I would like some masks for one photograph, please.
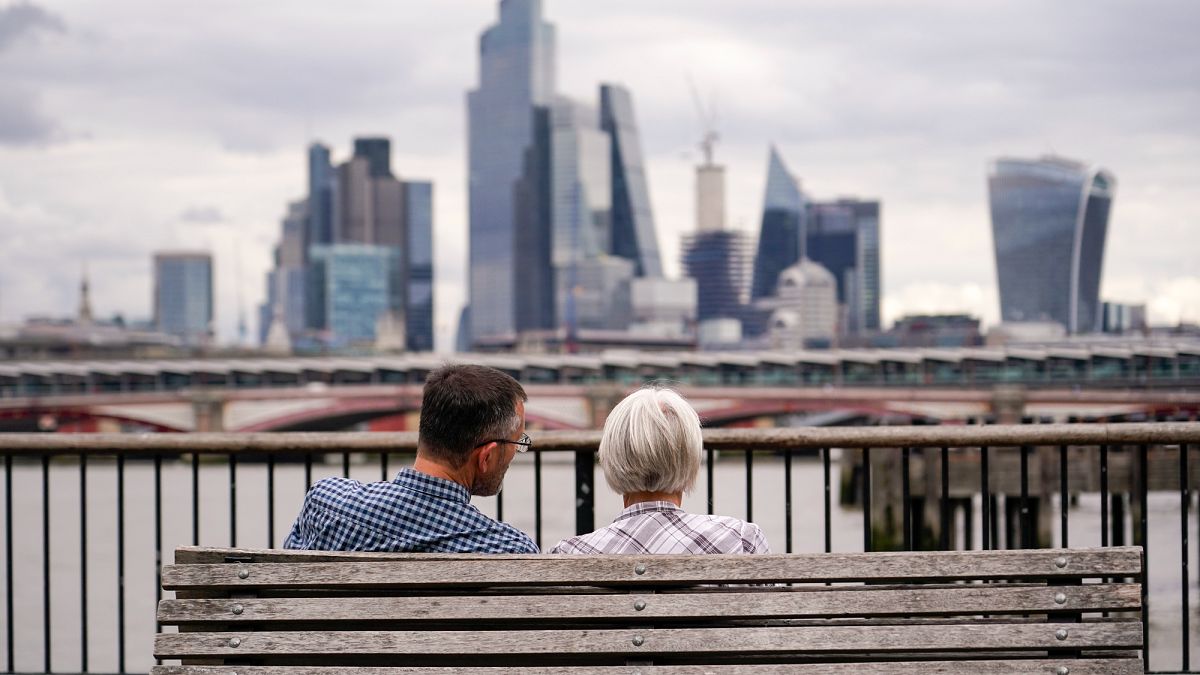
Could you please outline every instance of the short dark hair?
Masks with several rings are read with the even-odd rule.
[[[431,455],[460,468],[472,450],[485,440],[510,436],[519,426],[520,420],[516,412],[516,403],[527,401],[527,396],[521,384],[505,373],[494,368],[477,365],[462,364],[444,366],[429,373],[424,388],[419,424],[419,446]]]

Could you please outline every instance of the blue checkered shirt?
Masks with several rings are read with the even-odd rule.
[[[493,520],[471,505],[469,490],[455,482],[426,475],[409,467],[399,472],[393,481],[364,484],[354,480],[337,477],[323,479],[314,484],[307,494],[300,513],[283,547],[288,549],[354,551],[517,553],[538,553],[537,547],[528,536],[510,525]]]

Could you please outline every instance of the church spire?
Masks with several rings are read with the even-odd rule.
[[[90,300],[89,284],[86,263],[83,268],[80,289],[80,301],[78,313],[78,321],[81,323],[91,323],[93,318]]]

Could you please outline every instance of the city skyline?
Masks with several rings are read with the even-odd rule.
[[[689,73],[719,110],[717,161],[727,167],[729,226],[751,234],[758,230],[766,172],[761,157],[774,142],[805,189],[821,196],[869,195],[887,204],[882,246],[884,323],[910,311],[967,311],[994,323],[999,311],[986,190],[987,165],[997,157],[1059,154],[1111,169],[1122,181],[1110,220],[1101,299],[1147,303],[1151,322],[1200,321],[1200,275],[1196,271],[1200,134],[1191,120],[1200,52],[1183,29],[1200,9],[1185,2],[1138,8],[1096,4],[1083,14],[1035,4],[982,8],[933,3],[915,10],[868,3],[795,5],[757,1],[733,7],[714,2],[572,4],[546,1],[543,16],[558,28],[558,89],[575,98],[593,101],[596,82],[619,82],[634,96],[664,271],[679,276],[678,240],[694,226],[692,183],[702,128],[686,89]],[[466,292],[466,91],[477,84],[477,34],[497,19],[496,2],[448,2],[437,16],[387,4],[353,14],[312,4],[286,13],[237,5],[220,12],[137,3],[44,2],[0,5],[0,76],[14,85],[0,93],[0,229],[7,246],[0,258],[0,322],[14,322],[29,314],[71,314],[78,301],[79,268],[88,264],[94,314],[150,316],[151,250],[204,247],[214,253],[219,341],[236,337],[238,303],[252,324],[282,205],[304,190],[303,153],[311,139],[342,147],[351,137],[374,134],[393,137],[396,164],[436,183],[438,346],[448,348]],[[414,25],[423,29],[398,46],[395,31]]]

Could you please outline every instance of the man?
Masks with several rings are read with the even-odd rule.
[[[323,479],[311,487],[285,545],[285,549],[435,552],[534,553],[539,550],[529,537],[510,525],[490,519],[469,503],[472,495],[487,496],[498,494],[506,471],[517,452],[524,452],[532,443],[524,432],[526,393],[517,381],[496,369],[474,365],[450,365],[431,372],[424,387],[416,461],[411,468],[402,469],[393,481],[366,484],[339,477]]]

